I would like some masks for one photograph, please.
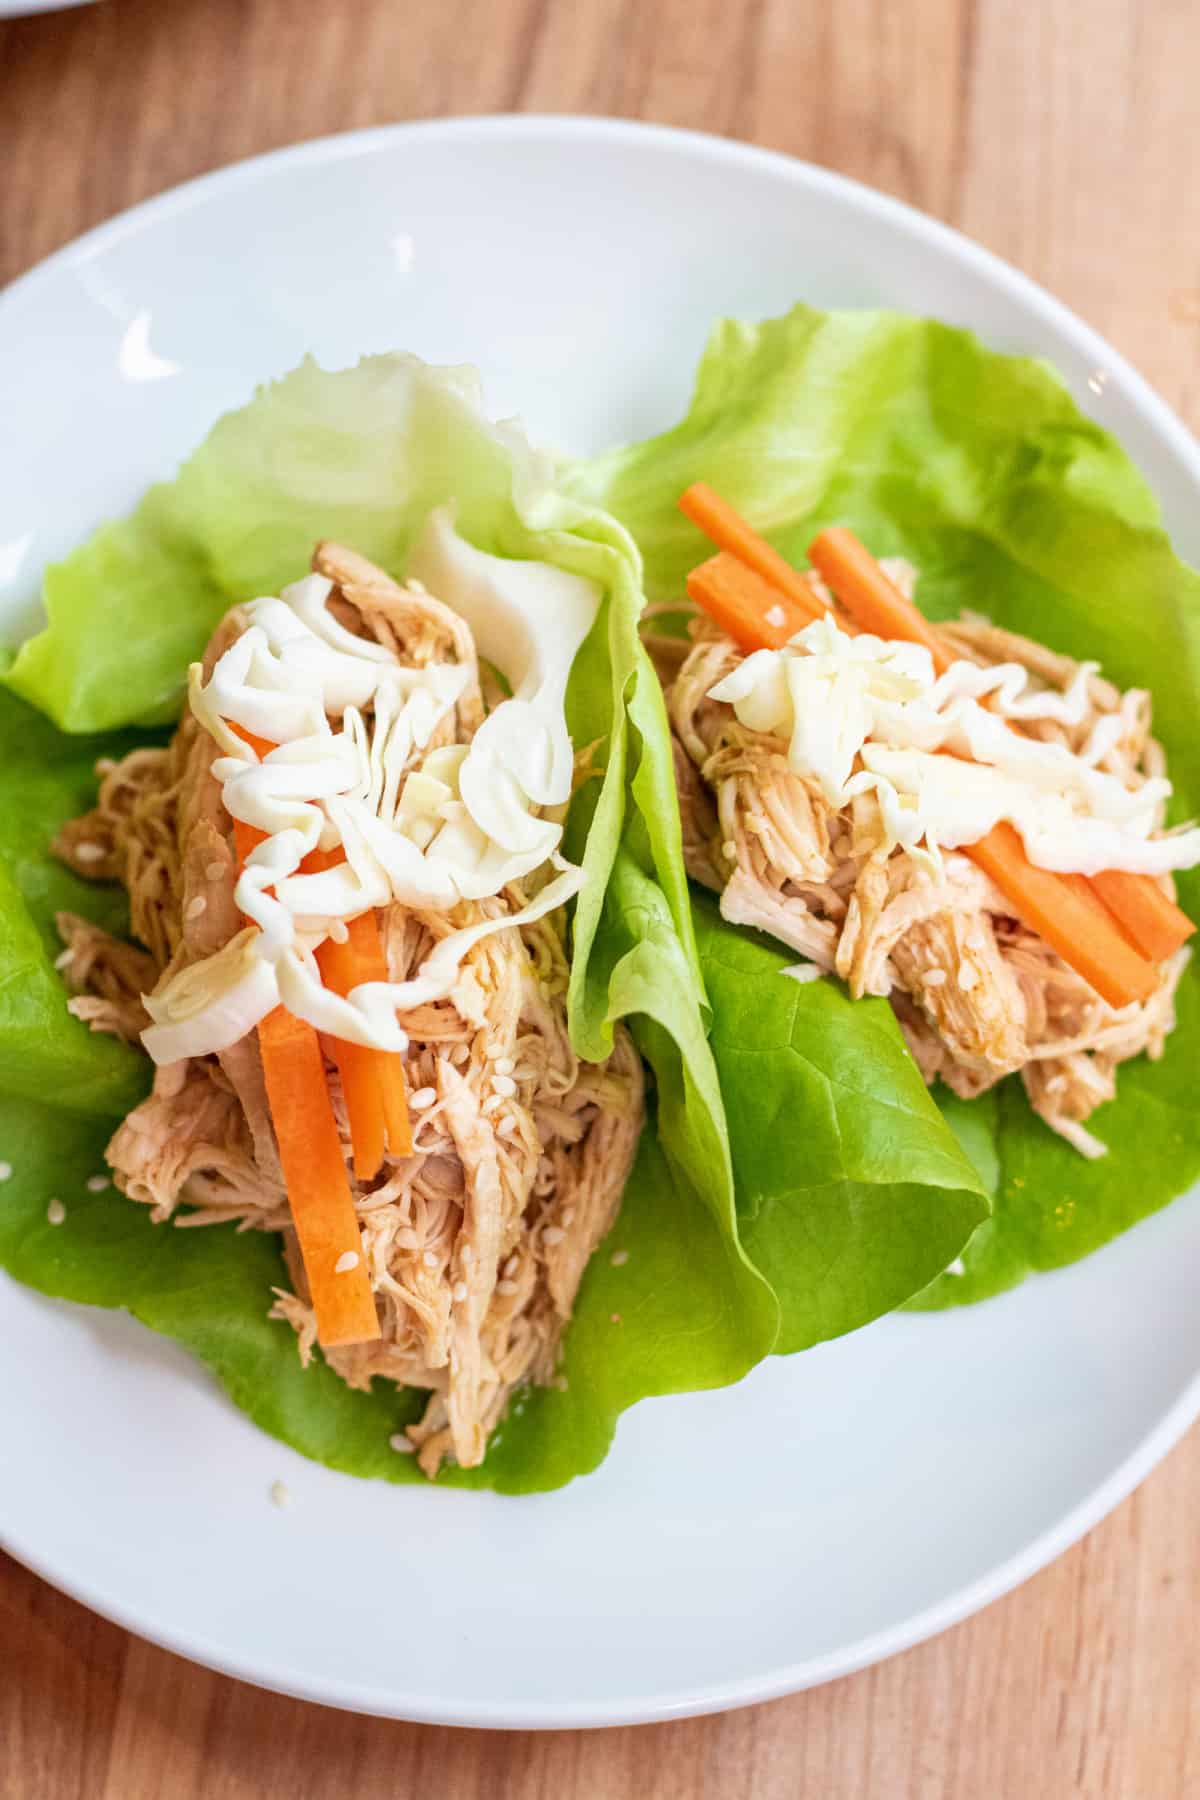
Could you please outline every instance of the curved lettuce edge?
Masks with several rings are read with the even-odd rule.
[[[158,1226],[112,1191],[89,1193],[113,1119],[145,1085],[145,1064],[131,1052],[90,1035],[63,1011],[53,967],[50,912],[65,901],[117,925],[118,897],[81,885],[44,856],[55,823],[87,803],[90,761],[106,740],[62,736],[22,702],[33,699],[71,733],[172,716],[183,670],[231,601],[278,588],[304,565],[314,537],[336,535],[396,571],[430,507],[452,498],[463,535],[496,554],[542,557],[598,581],[605,599],[573,673],[567,705],[576,742],[598,742],[600,777],[585,784],[569,819],[568,845],[590,876],[575,918],[570,1024],[581,1054],[604,1055],[615,1019],[628,1018],[655,1076],[657,1129],[648,1128],[611,1243],[592,1260],[566,1341],[562,1384],[524,1397],[505,1420],[480,1471],[449,1471],[448,1482],[518,1491],[557,1486],[602,1459],[621,1409],[644,1395],[733,1382],[772,1348],[846,1331],[925,1284],[987,1209],[973,1174],[915,1083],[910,1097],[945,1154],[912,1178],[932,1225],[916,1235],[886,1204],[866,1211],[861,1197],[880,1177],[851,1151],[816,1208],[804,1183],[776,1183],[777,1229],[759,1232],[764,1260],[790,1258],[791,1288],[825,1295],[802,1328],[787,1320],[772,1280],[744,1250],[734,1198],[733,1162],[747,1154],[738,1132],[731,1150],[682,858],[665,707],[636,632],[642,602],[640,558],[628,532],[598,508],[556,490],[550,468],[513,429],[486,423],[469,373],[432,370],[412,357],[380,357],[332,375],[309,362],[222,421],[173,482],[152,490],[129,519],[105,528],[47,577],[48,628],[19,652],[0,703],[0,843],[20,892],[0,893],[0,909],[37,949],[41,1013],[32,1028],[20,1002],[0,1024],[0,1146],[17,1173],[0,1199],[0,1265],[44,1292],[129,1310],[199,1353],[250,1417],[307,1454],[350,1472],[409,1480],[415,1467],[386,1442],[421,1399],[393,1392],[351,1393],[319,1361],[301,1373],[290,1331],[266,1319],[263,1297],[282,1275],[275,1241],[218,1227],[198,1234]],[[35,1077],[23,1069],[24,1050],[53,1011],[53,1030]],[[73,1117],[44,1106],[71,1065]],[[773,995],[784,990],[770,953],[751,976]],[[772,1081],[787,1096],[793,1047],[782,1045]],[[66,1224],[48,1226],[48,1197],[64,1201]]]
[[[886,311],[826,312],[799,306],[765,323],[722,320],[706,346],[687,417],[669,432],[573,467],[567,480],[575,494],[614,512],[638,542],[649,599],[676,596],[707,543],[677,509],[678,493],[697,478],[714,485],[794,563],[803,564],[811,537],[829,523],[849,524],[878,554],[907,556],[920,570],[917,599],[935,620],[969,608],[1076,657],[1098,660],[1113,681],[1152,690],[1157,731],[1169,753],[1177,819],[1200,813],[1200,576],[1174,556],[1148,485],[1114,439],[1080,412],[1055,371],[1039,361],[989,351],[967,331]],[[1118,1072],[1118,1096],[1088,1123],[1109,1148],[1105,1159],[1087,1163],[1034,1117],[1016,1080],[968,1107],[939,1095],[945,1116],[972,1153],[995,1206],[963,1257],[963,1272],[943,1275],[916,1303],[935,1308],[986,1298],[1037,1272],[1076,1261],[1179,1195],[1200,1176],[1200,1133],[1188,1087],[1200,1048],[1200,964],[1194,961],[1180,989],[1178,1026],[1158,1064],[1141,1059]],[[1180,882],[1183,904],[1200,910],[1200,880],[1195,873]],[[863,1056],[871,1052],[872,1026],[864,1010],[860,1030]],[[718,1045],[722,1004],[709,979]]]

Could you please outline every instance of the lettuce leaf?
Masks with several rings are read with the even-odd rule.
[[[988,1213],[974,1165],[943,1122],[906,1048],[891,1008],[881,999],[853,1003],[838,983],[787,980],[780,972],[796,960],[757,936],[725,925],[710,895],[696,896],[702,964],[714,1015],[712,1045],[721,1079],[732,1146],[742,1244],[779,1296],[782,1318],[776,1353],[800,1351],[890,1311],[925,1285],[925,1270],[945,1267]]]
[[[277,1238],[221,1226],[185,1232],[151,1224],[149,1212],[110,1190],[93,1194],[85,1182],[104,1170],[103,1150],[112,1123],[0,1094],[0,1143],[14,1171],[0,1202],[0,1268],[43,1293],[94,1305],[125,1308],[146,1325],[179,1341],[205,1362],[236,1404],[255,1424],[313,1459],[350,1474],[402,1482],[421,1478],[413,1459],[390,1450],[388,1439],[421,1410],[421,1398],[378,1382],[370,1393],[353,1392],[318,1358],[303,1371],[290,1327],[268,1319],[264,1296],[287,1279]],[[486,1463],[475,1471],[446,1470],[441,1484],[526,1492],[555,1487],[594,1467],[606,1454],[619,1410],[648,1394],[727,1384],[747,1362],[746,1330],[728,1274],[728,1243],[693,1190],[672,1183],[652,1128],[647,1129],[611,1243],[592,1260],[568,1337],[561,1389],[538,1390],[517,1404],[493,1438]],[[61,1198],[67,1215],[58,1227],[46,1218],[49,1198]],[[618,1267],[610,1259],[618,1248],[629,1258]]]
[[[47,627],[18,653],[6,684],[74,733],[173,715],[188,664],[232,601],[277,589],[305,567],[315,538],[334,535],[397,572],[431,507],[452,500],[459,530],[492,553],[543,558],[598,582],[604,602],[571,684],[570,723],[577,742],[598,742],[599,781],[590,782],[570,839],[589,876],[574,922],[571,1030],[583,1054],[605,1055],[615,1019],[636,1006],[652,1044],[672,1168],[648,1138],[619,1223],[628,1259],[617,1268],[598,1257],[587,1278],[566,1358],[567,1389],[533,1397],[506,1424],[483,1472],[456,1478],[518,1488],[556,1485],[603,1456],[619,1409],[645,1394],[734,1381],[769,1350],[779,1328],[776,1299],[739,1248],[721,1100],[704,1029],[701,985],[682,862],[662,699],[637,637],[641,568],[631,540],[614,521],[555,491],[551,467],[515,430],[486,422],[471,375],[394,355],[331,376],[310,361],[220,422],[174,482],[152,489],[129,519],[104,528],[46,578]],[[353,1396],[323,1367],[300,1379],[292,1335],[265,1320],[265,1300],[282,1274],[277,1244],[221,1230],[196,1234],[158,1228],[116,1193],[88,1194],[112,1122],[51,1122],[45,1110],[6,1106],[4,1156],[18,1171],[0,1203],[0,1262],[45,1291],[128,1309],[194,1348],[263,1428],[340,1467],[404,1479],[413,1466],[387,1448],[387,1437],[419,1401],[408,1395]],[[20,888],[0,891],[0,1089],[119,1115],[141,1094],[145,1061],[71,1019],[50,959],[52,907],[66,903],[116,924],[113,896],[87,889],[45,858],[57,821],[88,804],[88,772],[98,741],[63,737],[12,694],[0,696],[0,848]],[[621,846],[628,810],[643,805],[638,860]],[[68,1223],[56,1232],[44,1219],[49,1196],[67,1204]],[[629,1326],[618,1333],[611,1320],[629,1294]]]
[[[67,739],[30,708],[5,696],[0,704],[0,1054],[0,1088],[35,1101],[53,1093],[57,1105],[72,1111],[112,1116],[136,1104],[148,1085],[144,1058],[114,1039],[98,1037],[65,1010],[63,982],[53,963],[62,945],[53,927],[54,913],[63,910],[86,913],[110,930],[123,931],[128,917],[123,895],[85,883],[46,854],[47,837],[64,817],[87,808],[95,796],[94,763],[102,748],[96,740]],[[128,749],[135,740],[110,738],[103,741],[105,751]]]
[[[1113,438],[1081,414],[1055,372],[1038,361],[990,352],[966,331],[886,312],[822,312],[802,306],[766,323],[720,322],[702,359],[689,412],[674,430],[574,467],[568,483],[577,496],[611,510],[633,534],[642,553],[648,598],[671,598],[709,547],[675,504],[682,489],[698,478],[711,482],[795,564],[825,524],[850,524],[878,555],[906,555],[919,569],[918,601],[936,619],[970,608],[1074,656],[1099,660],[1113,681],[1152,690],[1157,731],[1168,749],[1178,819],[1200,813],[1200,576],[1174,557],[1149,488]],[[1104,1160],[1088,1164],[1037,1121],[1014,1080],[993,1100],[944,1107],[995,1197],[995,1212],[964,1254],[964,1275],[947,1275],[920,1297],[925,1306],[953,1305],[1001,1291],[1029,1273],[1074,1261],[1165,1204],[1200,1177],[1200,1138],[1188,1086],[1200,1049],[1200,965],[1194,963],[1181,988],[1178,1028],[1158,1065],[1141,1061],[1120,1070],[1117,1097],[1088,1123],[1110,1149]],[[864,1060],[877,1055],[870,1007],[847,1030]],[[709,975],[718,1059],[729,1004]],[[1180,881],[1182,904],[1200,911],[1200,879],[1195,873]],[[724,1082],[731,1126],[746,1089],[745,1078]],[[822,1040],[827,1024],[813,1021],[814,1045]]]
[[[486,424],[469,376],[393,356],[330,375],[309,362],[221,422],[172,483],[153,489],[128,519],[104,529],[46,577],[48,628],[19,652],[0,698],[0,848],[17,888],[0,893],[0,929],[14,932],[13,1012],[0,1020],[0,1146],[17,1173],[0,1195],[0,1265],[45,1292],[126,1308],[200,1354],[249,1416],[305,1453],[352,1472],[409,1480],[414,1465],[387,1448],[387,1438],[421,1401],[389,1391],[353,1395],[321,1364],[302,1374],[290,1331],[265,1319],[265,1298],[282,1273],[275,1241],[222,1228],[186,1233],[159,1226],[113,1191],[88,1192],[113,1120],[81,1116],[82,1105],[118,1115],[145,1082],[145,1064],[67,1017],[50,963],[52,907],[63,903],[119,924],[117,902],[50,865],[44,848],[59,820],[86,805],[96,741],[61,736],[23,702],[32,700],[69,732],[100,731],[172,715],[186,668],[229,603],[293,579],[319,535],[337,536],[396,571],[430,507],[453,499],[461,532],[492,553],[544,558],[599,582],[604,605],[572,673],[567,712],[576,743],[598,743],[599,778],[584,784],[568,822],[568,846],[589,874],[574,920],[570,1025],[582,1054],[604,1055],[616,1020],[627,1017],[655,1076],[655,1108],[611,1243],[588,1268],[566,1344],[563,1386],[527,1395],[495,1436],[484,1468],[446,1479],[518,1492],[558,1485],[602,1458],[620,1410],[644,1395],[732,1382],[781,1342],[793,1347],[850,1329],[929,1282],[987,1210],[977,1178],[904,1062],[890,1017],[879,1026],[902,1087],[867,1121],[836,1042],[828,1058],[800,1052],[793,1027],[793,992],[768,949],[736,974],[752,1019],[777,1019],[760,1089],[775,1117],[799,1122],[819,1093],[804,1153],[815,1173],[798,1178],[791,1146],[768,1167],[760,1113],[740,1103],[731,1108],[732,1146],[721,1088],[741,1078],[739,1033],[721,1034],[714,1059],[681,845],[665,705],[636,631],[643,596],[640,557],[626,529],[589,501],[561,492],[550,468],[513,429]],[[69,1117],[44,1102],[62,1087],[77,1111]],[[47,1224],[49,1197],[67,1206],[65,1225]],[[739,1218],[735,1166],[753,1203]],[[35,1078],[24,1060],[45,1029]],[[913,1166],[888,1171],[886,1144]],[[742,1228],[753,1228],[758,1249],[747,1255]],[[727,971],[705,951],[719,985]]]

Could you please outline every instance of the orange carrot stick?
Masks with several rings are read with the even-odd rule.
[[[953,655],[914,603],[908,600],[852,532],[839,526],[822,531],[809,547],[809,560],[860,627],[882,639],[917,642],[928,649],[939,675],[953,662]]]
[[[334,1037],[331,1046],[342,1080],[350,1126],[356,1174],[360,1180],[372,1180],[382,1163],[384,1145],[396,1156],[412,1155],[413,1146],[402,1059],[398,1054],[355,1045]],[[342,944],[328,938],[315,955],[326,986],[344,998],[357,984],[388,981],[387,963],[374,909],[347,921],[347,940]],[[315,851],[301,864],[304,872],[316,872],[345,861],[341,848],[329,853]]]
[[[251,851],[264,841],[267,835],[264,831],[241,820],[234,819],[234,833],[236,857],[239,869],[244,865]]]
[[[900,638],[926,645],[940,674],[953,659],[946,645],[912,601],[904,597],[853,533],[845,528],[831,528],[820,533],[809,548],[810,560],[858,624],[884,638]],[[1194,924],[1147,876],[1112,870],[1090,880],[1098,897],[1128,940],[1149,960],[1159,962],[1173,954],[1195,930]]]
[[[721,552],[692,571],[687,578],[688,595],[745,651],[782,648],[791,637],[822,615],[824,609],[806,582],[804,602],[778,588],[729,552]]]
[[[1157,984],[1157,971],[1126,938],[1097,894],[1081,877],[1064,877],[1030,865],[1018,834],[1006,823],[963,851],[989,873],[1018,916],[1057,950],[1109,1003],[1117,1007],[1148,997]],[[793,633],[767,622],[768,611],[783,605],[785,597],[763,577],[727,552],[699,568],[689,579],[689,593],[744,649],[777,648]],[[888,638],[931,640],[943,668],[952,659],[929,626],[850,533],[842,533],[854,551],[849,558],[839,551],[819,572],[834,586],[854,621]],[[814,609],[821,603],[808,591]],[[920,636],[910,615],[920,622]],[[870,578],[860,585],[859,573]]]
[[[382,1163],[385,1147],[398,1157],[412,1154],[413,1146],[401,1057],[334,1037],[329,1044],[340,1076],[350,1130],[355,1176],[362,1182],[373,1180]],[[362,981],[387,981],[387,968],[374,911],[349,920],[345,945],[329,940],[317,950],[316,957],[324,984],[343,998]],[[303,859],[301,871],[315,874],[345,860],[341,849],[331,852],[314,851]],[[235,840],[240,863],[266,834],[235,820]],[[236,726],[232,728],[262,757],[276,746]]]
[[[999,823],[987,836],[965,849],[965,853],[991,877],[1025,925],[1037,933],[1111,1005],[1118,1008],[1148,998],[1158,984],[1157,970],[1121,936],[1084,883],[1078,886],[1028,862],[1018,832],[1006,822]]]
[[[317,1324],[318,1341],[326,1348],[378,1339],[381,1334],[368,1275],[362,1257],[362,1241],[326,1082],[324,1063],[316,1031],[280,1006],[259,1024],[258,1033],[267,1093],[289,1202]]]
[[[362,1262],[360,1233],[329,1094],[318,1035],[312,1026],[278,1006],[258,1025],[258,1036],[266,1087],[286,1188],[317,1323],[318,1341],[325,1347],[374,1340],[381,1335],[367,1272]],[[242,821],[233,821],[239,866],[267,834]]]
[[[748,525],[732,507],[704,483],[698,482],[689,487],[679,499],[679,508],[722,550],[728,552],[789,598],[802,610],[808,611],[815,599],[808,579]],[[820,613],[810,613],[808,622]]]
[[[350,1124],[356,1174],[360,1180],[372,1180],[382,1163],[385,1146],[396,1156],[412,1154],[412,1140],[401,1057],[334,1038],[330,1045],[340,1073]],[[340,944],[329,938],[317,949],[316,958],[324,983],[333,992],[343,996],[362,983],[387,980],[386,962],[374,913],[370,911],[348,922],[346,942]]]
[[[1151,878],[1125,871],[1107,871],[1091,878],[1091,884],[1098,896],[1140,952],[1154,962],[1161,962],[1173,955],[1197,928],[1192,920],[1168,898]]]

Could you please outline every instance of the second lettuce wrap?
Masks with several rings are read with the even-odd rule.
[[[688,414],[674,430],[575,467],[568,484],[577,496],[609,509],[628,527],[642,554],[648,599],[678,598],[688,571],[712,549],[678,509],[678,496],[695,480],[712,484],[794,564],[803,565],[807,544],[827,524],[850,525],[877,556],[906,556],[918,569],[917,603],[935,620],[971,609],[1076,658],[1095,660],[1118,685],[1148,687],[1175,788],[1174,817],[1200,813],[1200,577],[1173,554],[1151,492],[1113,438],[1082,415],[1056,373],[1037,361],[990,352],[966,331],[886,312],[823,312],[802,306],[762,324],[723,320],[705,349]],[[975,1102],[938,1098],[995,1196],[994,1216],[974,1235],[959,1272],[940,1277],[919,1303],[939,1307],[981,1299],[1039,1271],[1077,1260],[1181,1193],[1200,1175],[1192,1075],[1200,1048],[1200,969],[1194,959],[1178,994],[1178,1024],[1158,1064],[1141,1059],[1121,1069],[1117,1097],[1088,1123],[1109,1151],[1087,1163],[1035,1118],[1015,1078]],[[712,1040],[732,1128],[754,1082],[727,1041],[741,1015],[735,984],[726,998],[709,980],[715,1018]],[[900,1074],[881,1055],[876,1003],[860,1002],[845,1023],[846,1043],[877,1076],[876,1101],[901,1094]],[[798,1042],[816,1057],[830,1045],[830,982],[819,982],[793,998]],[[743,1240],[778,1292],[788,1289],[789,1254],[743,1217]],[[1180,879],[1181,904],[1196,916],[1200,883],[1195,873]],[[742,933],[717,924],[722,957],[737,960]]]

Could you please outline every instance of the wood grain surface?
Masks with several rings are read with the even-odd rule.
[[[1114,341],[1195,426],[1200,420],[1200,183],[1197,172],[1200,17],[1192,0],[563,0],[104,0],[92,7],[0,25],[0,282],[114,212],[187,177],[300,137],[407,117],[514,109],[618,114],[698,127],[771,145],[844,171],[951,221],[1043,282]],[[0,1558],[0,1793],[4,1800],[284,1800],[416,1795],[562,1800],[782,1800],[783,1796],[977,1800],[1077,1795],[1153,1800],[1200,1794],[1200,1719],[1193,1676],[1200,1650],[1200,1436],[1194,1432],[1132,1499],[1057,1564],[974,1620],[881,1667],[807,1695],[721,1718],[596,1734],[472,1734],[359,1719],[273,1697],[197,1669],[126,1635]]]

